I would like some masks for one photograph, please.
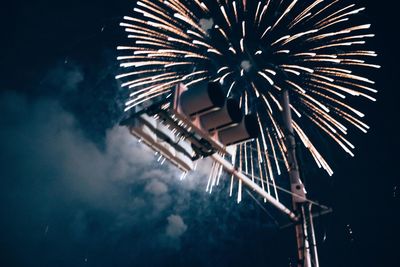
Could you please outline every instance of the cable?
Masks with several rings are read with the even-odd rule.
[[[252,193],[247,189],[245,189],[245,191],[256,203],[273,221],[274,223],[277,227],[281,227],[279,223],[271,213],[266,209]]]
[[[275,185],[277,189],[292,196],[294,196],[304,200],[307,202],[317,206],[325,210],[330,210],[330,208],[317,202],[313,201],[303,197],[300,195],[294,193],[282,187]],[[259,177],[255,175],[253,175],[254,178],[259,181],[264,181]],[[265,181],[269,184],[273,186],[274,186],[272,182],[268,181]],[[244,172],[243,173],[249,176],[251,174]]]

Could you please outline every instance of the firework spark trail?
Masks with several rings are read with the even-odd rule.
[[[247,172],[261,177],[261,185],[268,193],[276,192],[275,181],[274,172],[281,173],[281,164],[287,167],[285,140],[285,132],[281,125],[281,95],[283,90],[289,90],[292,110],[296,118],[292,123],[297,136],[308,150],[318,166],[332,175],[333,171],[311,140],[311,136],[306,134],[313,125],[352,157],[354,146],[348,139],[352,127],[366,134],[370,127],[361,120],[365,115],[350,103],[357,96],[374,102],[377,90],[373,88],[375,82],[368,78],[366,70],[381,67],[372,61],[378,54],[374,51],[365,49],[366,42],[375,35],[368,32],[372,26],[356,16],[365,9],[352,4],[343,6],[340,0],[329,1],[317,0],[269,0],[257,1],[235,0],[142,0],[136,2],[132,16],[126,16],[120,25],[125,29],[128,39],[127,45],[118,47],[120,65],[128,71],[117,76],[122,82],[122,86],[130,91],[130,97],[126,103],[126,111],[147,101],[154,100],[172,92],[177,84],[184,83],[189,87],[206,80],[219,81],[225,89],[228,97],[236,98],[248,113],[256,113],[261,131],[260,137],[248,146],[240,144],[237,148],[237,157],[231,161]],[[214,165],[209,184],[210,189],[219,182],[220,167]],[[241,199],[241,183],[239,183],[238,203]],[[230,196],[234,184],[231,179]],[[272,160],[266,155],[273,155]]]

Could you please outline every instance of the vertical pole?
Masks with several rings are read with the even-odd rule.
[[[312,204],[310,203],[308,208],[310,217],[309,218],[310,233],[311,239],[311,247],[314,258],[314,267],[319,267],[319,260],[317,248],[316,239],[314,228],[314,225],[312,211]]]
[[[313,225],[311,224],[312,216],[306,202],[306,194],[304,186],[300,178],[299,166],[297,161],[296,152],[296,142],[293,129],[289,95],[288,90],[284,90],[282,97],[282,104],[283,112],[282,110],[283,123],[285,128],[287,152],[287,157],[289,168],[289,174],[291,186],[291,190],[293,194],[292,201],[294,212],[301,216],[301,218],[295,227],[297,247],[298,257],[298,267],[305,267],[318,266],[318,258],[316,254],[316,247],[315,242],[312,241],[312,248],[310,251],[310,243],[309,234],[314,235]]]

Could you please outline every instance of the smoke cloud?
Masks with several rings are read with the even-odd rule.
[[[182,218],[178,215],[171,215],[166,219],[168,220],[168,224],[166,228],[166,234],[171,237],[174,238],[178,238],[187,230],[187,226],[184,222]]]
[[[1,161],[4,166],[1,170],[1,213],[7,215],[0,225],[2,229],[7,229],[2,242],[11,248],[10,243],[21,241],[30,250],[26,257],[19,258],[10,251],[10,258],[22,266],[28,266],[30,261],[39,261],[35,257],[39,251],[32,245],[40,239],[44,245],[48,239],[61,239],[65,241],[58,247],[51,248],[52,253],[61,253],[65,250],[75,251],[74,242],[84,243],[94,238],[99,241],[104,240],[113,240],[116,246],[128,236],[137,235],[135,244],[143,242],[149,247],[163,247],[167,250],[179,248],[167,238],[179,239],[188,227],[178,213],[187,210],[191,189],[205,188],[200,181],[200,177],[190,177],[185,181],[179,181],[180,173],[169,165],[157,166],[153,152],[130,136],[125,128],[116,127],[109,130],[106,135],[103,148],[89,140],[79,128],[74,116],[67,112],[53,99],[42,98],[33,100],[16,93],[9,92],[0,94],[0,105],[2,130],[0,136]],[[43,266],[54,262],[55,257],[43,258]],[[83,250],[79,253],[87,260],[87,251]],[[139,252],[132,248],[131,255]]]
[[[241,68],[247,72],[250,71],[251,67],[251,65],[250,61],[246,60],[245,60],[241,62]]]
[[[212,18],[208,19],[206,19],[202,18],[201,20],[200,18],[199,24],[201,28],[205,31],[209,31],[214,25],[214,20]]]
[[[251,205],[245,204],[238,206],[228,195],[229,190],[226,185],[215,189],[212,196],[205,192],[210,162],[202,160],[196,172],[179,181],[180,172],[169,164],[159,165],[153,152],[130,135],[127,129],[115,126],[107,130],[102,141],[91,138],[90,122],[82,128],[82,121],[92,121],[88,118],[82,118],[82,112],[66,111],[64,99],[58,99],[52,94],[32,97],[22,93],[3,91],[0,95],[0,123],[2,127],[0,133],[0,160],[2,164],[0,171],[0,213],[3,217],[0,221],[0,244],[4,256],[0,258],[0,266],[143,266],[201,266],[232,265],[235,257],[223,257],[207,261],[198,255],[214,252],[221,243],[231,242],[230,250],[244,250],[239,239],[250,234],[266,222],[261,220],[249,220],[260,215],[253,212]],[[70,84],[64,84],[64,91],[79,93],[85,75],[74,68],[68,72],[73,77]],[[241,216],[248,219],[242,225]],[[57,75],[62,75],[64,71],[56,71]]]

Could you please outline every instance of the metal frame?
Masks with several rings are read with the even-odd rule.
[[[246,185],[252,189],[274,206],[282,212],[287,215],[294,221],[298,221],[298,217],[289,209],[280,202],[278,201],[269,194],[258,185],[249,178],[246,175],[239,171],[230,162],[226,160],[217,153],[216,153],[211,156],[213,160],[217,162],[222,165],[225,171],[232,175],[233,175],[240,180]]]
[[[135,118],[145,113],[150,116],[156,116],[159,120],[176,130],[180,135],[191,143],[196,155],[191,159],[194,161],[200,158],[211,156],[214,161],[221,165],[224,170],[238,179],[291,219],[295,224],[298,258],[297,267],[319,267],[319,262],[314,227],[313,216],[311,211],[312,207],[312,203],[307,200],[305,189],[300,177],[299,167],[296,155],[296,142],[293,129],[289,95],[288,91],[284,90],[282,94],[282,117],[286,134],[287,156],[289,168],[288,172],[290,179],[293,211],[288,208],[265,191],[256,183],[246,175],[240,171],[230,162],[220,155],[225,155],[230,154],[227,147],[221,144],[215,136],[202,129],[197,116],[189,118],[180,110],[179,99],[180,95],[186,88],[182,85],[178,85],[173,99],[165,99],[146,108],[134,114],[129,118],[121,122],[121,125],[129,126]]]
[[[292,201],[294,211],[299,217],[299,219],[295,226],[298,256],[298,260],[297,267],[319,267],[319,261],[316,242],[312,212],[312,204],[307,201],[306,192],[300,177],[299,167],[296,155],[296,142],[293,129],[289,95],[288,90],[284,90],[282,96],[282,116],[286,134],[287,155],[289,167],[289,174],[291,186],[291,190],[293,194]]]
[[[292,119],[290,105],[289,93],[286,89],[282,95],[282,115],[286,133],[287,156],[289,167],[289,174],[291,186],[293,211],[290,210],[274,198],[269,195],[243,173],[239,171],[229,162],[216,153],[211,156],[216,162],[220,163],[227,172],[236,177],[281,211],[289,216],[295,223],[296,240],[297,244],[298,260],[297,267],[319,267],[319,260],[316,241],[312,211],[312,204],[307,199],[305,189],[300,177],[300,173],[296,155],[296,143],[292,123]]]

